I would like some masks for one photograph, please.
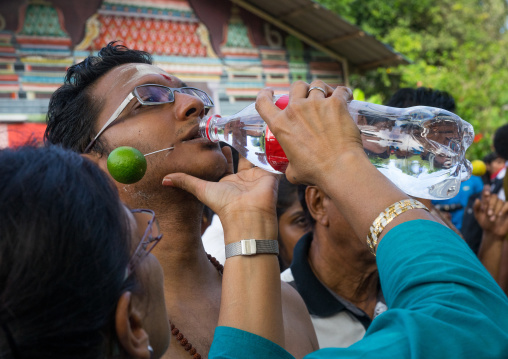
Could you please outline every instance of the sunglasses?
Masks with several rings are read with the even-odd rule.
[[[172,103],[175,101],[175,92],[177,92],[195,97],[199,99],[203,102],[205,109],[205,114],[215,105],[209,95],[206,92],[196,88],[191,87],[171,88],[166,86],[154,84],[146,84],[135,87],[133,91],[129,94],[100,130],[92,141],[87,146],[84,151],[85,154],[92,148],[96,141],[103,132],[118,118],[121,113],[134,97],[137,99],[141,105],[150,106]]]
[[[131,257],[127,267],[126,278],[127,278],[133,273],[135,268],[151,251],[161,239],[162,235],[159,224],[155,216],[154,211],[147,209],[132,209],[131,211],[138,225],[138,228],[145,228],[144,234],[142,235],[139,243]]]

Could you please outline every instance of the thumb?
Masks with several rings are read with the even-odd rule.
[[[183,173],[173,173],[164,177],[162,183],[163,186],[174,187],[179,188],[188,192],[194,195],[199,200],[203,203],[208,206],[209,205],[206,200],[206,193],[207,181],[203,180],[187,174]]]
[[[479,198],[475,199],[475,200],[473,204],[473,210],[475,214],[479,212],[481,207],[481,202]]]

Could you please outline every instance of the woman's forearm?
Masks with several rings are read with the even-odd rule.
[[[218,326],[227,326],[250,332],[270,340],[284,348],[284,331],[282,315],[280,269],[276,254],[256,254],[254,255],[238,255],[227,258],[224,267],[224,271],[221,306]],[[274,215],[264,215],[259,213],[239,211],[236,216],[232,216],[224,223],[225,245],[233,243],[246,239],[265,240],[277,240],[277,223]]]
[[[272,341],[284,348],[284,332],[282,316],[281,295],[281,286],[277,256],[270,254],[261,254],[252,256],[237,256],[227,259],[224,270],[221,307],[219,321],[219,326],[229,326],[256,334]]]
[[[401,191],[393,183],[374,167],[363,153],[353,154],[343,155],[334,170],[320,179],[320,186],[332,199],[337,208],[345,209],[341,212],[362,241],[366,237],[375,218],[390,205],[398,201],[409,198],[409,196]],[[415,209],[403,213],[395,217],[391,223],[387,225],[381,233],[381,238],[392,228],[401,223],[409,220],[422,219],[437,221],[434,217],[424,210]]]

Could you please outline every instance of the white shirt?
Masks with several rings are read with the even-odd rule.
[[[211,223],[202,236],[202,241],[206,252],[217,259],[220,263],[224,265],[225,261],[225,256],[224,233],[223,228],[220,220],[217,214],[214,214]]]

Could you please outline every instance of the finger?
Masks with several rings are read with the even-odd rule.
[[[314,100],[315,99],[323,99],[327,97],[326,90],[321,86],[312,86],[309,88],[308,95],[308,99]]]
[[[244,171],[250,169],[254,167],[254,165],[244,157],[240,154],[239,155],[238,172]]]
[[[496,200],[493,206],[494,215],[498,215],[501,211],[504,205],[504,201],[503,201],[496,196],[492,196],[497,199]]]
[[[165,186],[169,186],[179,188],[184,190],[192,194],[196,197],[203,203],[208,206],[213,210],[212,206],[207,201],[205,190],[207,185],[207,181],[198,178],[184,173],[173,173],[164,177],[162,184]]]
[[[488,204],[489,200],[491,194],[490,191],[484,188],[483,192],[482,190],[481,201],[481,207],[482,211],[486,212],[488,208]]]
[[[498,198],[496,195],[491,195],[488,197],[487,204],[487,215],[490,217],[495,216],[496,210],[496,205],[499,199]]]
[[[306,96],[310,99],[314,99],[325,98],[332,94],[333,93],[333,89],[322,81],[318,80],[319,81],[314,81],[312,82],[308,91],[308,96]]]
[[[343,100],[348,103],[352,101],[353,99],[353,94],[351,90],[347,87],[339,86],[333,92],[331,96]]]
[[[499,218],[500,217],[505,216],[508,214],[508,202],[503,202],[503,205],[501,209],[498,213]]]
[[[293,169],[290,162],[285,172],[286,179],[293,184],[300,184],[309,185],[313,185],[312,183],[304,182],[299,179],[296,175],[296,174],[293,170]]]
[[[475,214],[475,215],[481,211],[481,202],[479,198],[475,199],[475,200],[473,204],[473,210]]]
[[[307,97],[307,93],[310,87],[309,84],[303,81],[296,81],[291,85],[289,93],[289,102],[296,101],[300,99],[303,99]]]
[[[291,164],[289,164],[285,172],[286,179],[291,183],[294,184],[299,184],[299,183],[296,177],[294,176]]]
[[[222,152],[226,159],[227,163],[227,169],[225,175],[224,173],[224,177],[226,176],[234,173],[234,164],[233,160],[232,151],[231,147],[227,146],[223,146],[225,147],[222,147]]]
[[[480,222],[481,222],[482,217],[485,217],[485,212],[482,210],[481,201],[478,197],[474,202],[473,207],[473,211],[475,219],[481,224]]]
[[[281,111],[274,103],[273,94],[273,89],[265,88],[260,91],[257,96],[256,101],[255,107],[258,112],[265,122],[270,126],[273,120]]]

